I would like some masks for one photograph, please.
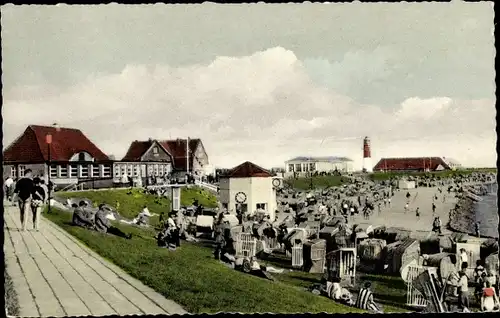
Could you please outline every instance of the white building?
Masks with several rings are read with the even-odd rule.
[[[277,210],[276,193],[274,187],[272,175],[266,170],[250,162],[245,162],[234,168],[226,175],[220,177],[219,190],[220,200],[223,207],[227,209],[230,213],[235,214],[239,204],[243,213],[253,215],[257,209],[264,210],[266,214],[270,216],[271,220],[274,221],[276,208]]]
[[[285,162],[286,169],[285,176],[288,177],[296,175],[301,176],[316,172],[320,173],[323,172],[327,173],[332,172],[336,170],[340,172],[348,173],[353,172],[353,162],[351,159],[344,157],[335,157],[330,156],[326,157],[297,157],[289,160]]]

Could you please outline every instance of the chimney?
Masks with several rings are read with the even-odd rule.
[[[56,130],[56,132],[60,132],[60,130],[61,130],[59,125],[57,124],[59,123],[54,123],[53,126]]]

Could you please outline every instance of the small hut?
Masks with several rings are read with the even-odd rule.
[[[332,278],[340,278],[341,283],[353,286],[355,285],[356,269],[356,248],[340,248],[340,249],[327,253],[326,258],[326,263],[327,277]]]
[[[398,273],[400,270],[402,265],[408,263],[412,260],[418,260],[420,255],[420,248],[419,241],[415,239],[405,239],[404,241],[400,241],[393,243],[387,245],[384,249],[381,257],[384,261],[384,265],[388,265],[387,271],[390,273]]]
[[[326,239],[327,248],[327,252],[335,250],[342,248],[350,247],[354,247],[355,243],[352,236],[352,231],[347,225],[343,224],[339,224],[335,227],[331,227],[329,226],[325,227],[319,231],[319,239]]]
[[[322,239],[316,239],[305,242],[303,246],[303,264],[305,272],[314,273],[324,273],[324,269],[326,260],[326,241]]]
[[[284,241],[286,249],[286,250],[291,251],[292,247],[300,244],[300,245],[304,243],[307,239],[307,233],[306,229],[294,228],[284,237]]]
[[[442,282],[444,283],[450,276],[452,274],[457,272],[456,265],[456,255],[452,253],[439,253],[430,255],[424,254],[424,260],[423,265],[429,267],[436,267]]]
[[[359,257],[362,262],[375,263],[381,260],[382,255],[383,251],[387,244],[385,240],[377,239],[368,239],[361,242],[357,247],[357,253]]]

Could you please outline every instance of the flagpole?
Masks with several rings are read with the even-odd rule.
[[[189,173],[189,137],[187,137],[186,148],[186,173]]]

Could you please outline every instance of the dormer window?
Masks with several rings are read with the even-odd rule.
[[[85,153],[82,152],[78,154],[78,161],[85,161]]]
[[[159,151],[157,146],[156,145],[153,149],[153,153],[156,157],[159,153]]]

